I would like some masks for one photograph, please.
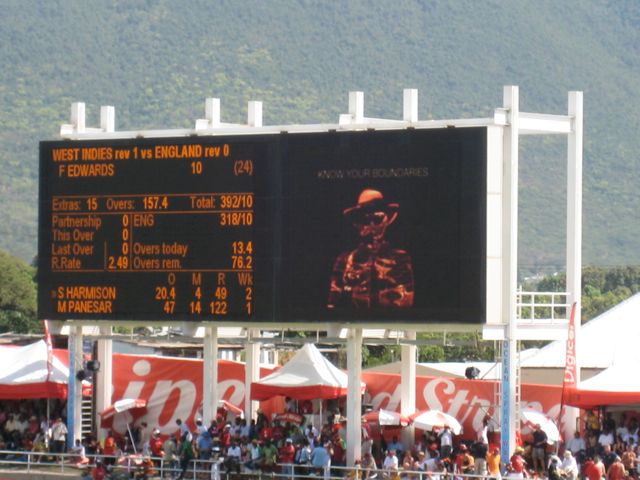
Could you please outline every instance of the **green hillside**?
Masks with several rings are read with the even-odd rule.
[[[348,91],[364,90],[366,116],[401,118],[403,87],[420,90],[420,118],[487,117],[502,104],[502,85],[520,85],[522,110],[564,114],[569,90],[583,90],[585,105],[584,199],[584,263],[604,265],[640,264],[638,207],[640,93],[640,3],[634,0],[584,0],[580,2],[526,1],[451,1],[425,0],[324,2],[308,0],[257,1],[233,0],[172,2],[168,0],[66,1],[0,0],[0,164],[3,174],[0,178],[0,247],[29,261],[35,256],[37,239],[37,141],[56,138],[61,123],[67,123],[71,101],[86,101],[89,125],[97,125],[100,104],[116,106],[116,129],[171,128],[191,127],[203,114],[205,97],[221,97],[223,121],[244,122],[248,100],[264,101],[264,124],[333,122],[346,111]],[[564,263],[565,195],[565,141],[560,138],[525,138],[521,154],[520,259],[525,271],[548,271]]]

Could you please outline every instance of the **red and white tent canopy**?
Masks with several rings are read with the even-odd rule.
[[[325,358],[313,344],[305,344],[288,363],[278,370],[251,385],[251,400],[266,400],[275,396],[287,396],[297,400],[328,399],[347,395],[348,385],[349,380],[347,374],[336,367]]]
[[[0,392],[0,399],[54,398],[67,398],[67,385],[69,372],[66,363],[62,359],[66,354],[66,350],[58,357],[60,353],[54,350],[52,357],[52,371],[48,379],[47,363],[48,359],[47,346],[43,339],[32,344],[24,346],[6,346],[0,347]]]
[[[578,388],[572,388],[565,391],[565,404],[586,409],[601,406],[640,404],[640,381],[633,371],[633,364],[616,364],[603,371],[591,378],[580,383]]]

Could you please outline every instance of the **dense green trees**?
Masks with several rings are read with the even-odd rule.
[[[209,96],[221,97],[223,122],[246,122],[247,100],[264,101],[264,124],[334,122],[348,110],[347,93],[354,90],[365,91],[365,114],[371,117],[402,118],[402,88],[417,88],[420,92],[419,119],[493,116],[493,109],[502,105],[502,85],[520,85],[523,111],[565,114],[568,90],[584,90],[585,133],[584,150],[584,261],[604,265],[640,263],[637,181],[640,119],[640,66],[637,0],[588,0],[573,2],[407,0],[400,2],[283,0],[275,2],[246,1],[92,0],[73,2],[25,0],[3,2],[0,23],[0,124],[0,195],[0,247],[26,260],[34,257],[37,235],[38,141],[57,137],[61,123],[68,123],[70,103],[81,100],[87,104],[87,126],[98,126],[99,105],[115,105],[117,130],[192,127],[204,114],[204,99]],[[523,137],[520,164],[520,252],[531,272],[548,271],[563,264],[566,140],[560,136]]]
[[[640,267],[634,266],[603,268],[588,266],[583,268],[582,277],[582,322],[587,321],[595,317],[636,293],[640,290]],[[528,284],[525,289],[534,289],[538,291],[565,291],[566,279],[564,273],[545,277],[535,284]]]
[[[34,278],[35,270],[21,260],[0,250],[0,332],[12,331],[18,333],[25,333],[43,330],[36,317],[36,286]]]

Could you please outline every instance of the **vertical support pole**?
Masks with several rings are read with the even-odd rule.
[[[403,344],[401,347],[401,414],[408,416],[415,412],[416,398],[416,353],[417,349],[416,345],[410,344]],[[403,429],[401,433],[402,437],[402,442],[404,446],[412,445],[414,440],[415,430],[412,425]],[[405,338],[409,340],[416,340],[416,331],[405,331]]]
[[[352,123],[364,123],[364,93],[361,91],[353,91],[349,93],[349,113],[352,117]]]
[[[100,128],[105,132],[110,133],[115,131],[115,108],[112,106],[101,106],[100,115]]]
[[[76,134],[77,133],[85,133],[86,127],[85,106],[85,102],[74,102],[71,106],[71,124]]]
[[[112,362],[113,343],[111,339],[112,331],[112,326],[100,326],[100,337],[97,341],[97,353],[100,364],[100,369],[95,378],[94,385],[94,396],[96,400],[95,424],[99,427],[100,423],[99,413],[105,410],[108,406],[112,404],[112,377],[113,373]],[[103,441],[106,437],[107,430],[98,428],[98,440]]]
[[[67,427],[68,431],[67,440],[67,448],[71,448],[74,445],[75,439],[81,439],[82,407],[82,383],[76,379],[76,373],[83,368],[82,355],[82,326],[71,325],[68,340],[69,368],[69,374],[67,400]]]
[[[581,294],[582,252],[582,188],[583,134],[583,93],[578,91],[570,91],[568,98],[568,115],[573,118],[573,130],[568,136],[567,167],[567,234],[566,257],[566,278],[568,295],[567,300],[568,305],[567,318],[569,318],[572,304],[576,303],[576,318],[575,329],[578,337],[581,325]],[[571,409],[572,415],[563,417],[566,422],[564,430],[571,430],[575,427],[578,409]],[[576,370],[577,376],[576,381],[580,382],[580,358],[579,353],[576,349]]]
[[[245,418],[248,420],[255,418],[259,403],[256,401],[252,401],[250,397],[251,389],[251,383],[260,379],[259,367],[260,353],[260,342],[252,342],[252,338],[259,335],[259,329],[249,329],[247,343],[245,347],[245,355],[246,359],[245,366]]]
[[[205,327],[203,368],[203,424],[207,427],[216,416],[217,404],[218,368],[218,328],[215,326],[210,327]]]
[[[207,98],[205,101],[205,115],[209,125],[212,128],[219,127],[221,122],[221,115],[220,98]]]
[[[347,411],[346,413],[350,421],[347,422],[347,436],[346,440],[347,448],[347,456],[346,461],[348,467],[354,467],[356,459],[360,459],[361,453],[361,427],[362,397],[361,384],[362,362],[362,328],[350,328],[347,343],[347,370],[348,376]]]
[[[582,92],[572,91],[569,95],[569,103],[568,114],[574,119],[573,123],[574,127],[572,131],[568,136],[568,146],[567,163],[568,167],[567,190],[567,267],[567,282],[568,302],[567,319],[570,313],[572,303],[577,302],[576,316],[580,319],[581,297],[582,221],[582,160],[583,138],[583,97]]]
[[[263,106],[261,101],[249,101],[248,106],[248,125],[252,127],[263,127],[262,111],[263,113]]]
[[[518,263],[518,193],[519,133],[519,91],[517,86],[504,86],[503,105],[509,112],[509,121],[504,133],[503,222],[503,269],[502,322],[505,326],[505,337],[503,343],[502,377],[501,434],[501,456],[506,459],[510,457],[515,447],[516,430],[518,419],[516,413],[516,372],[517,350],[516,296]]]
[[[418,89],[403,89],[403,120],[409,122],[418,122]]]

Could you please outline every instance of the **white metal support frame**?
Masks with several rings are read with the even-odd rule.
[[[96,415],[103,411],[111,404],[112,390],[112,373],[112,364],[113,342],[111,338],[112,330],[112,326],[100,326],[100,333],[101,337],[97,341],[97,353],[100,364],[100,368],[97,374],[96,382],[94,382],[94,387],[97,391],[94,394],[96,401]],[[107,437],[105,429],[98,428],[98,440],[101,441]],[[99,428],[99,420],[97,424]]]
[[[249,331],[249,336],[245,345],[245,407],[244,409],[247,420],[255,419],[259,403],[250,399],[251,383],[260,380],[260,369],[259,365],[261,344],[258,342],[252,341],[252,337],[260,336],[255,328]]]
[[[67,448],[72,448],[76,439],[81,439],[82,415],[82,381],[76,378],[76,373],[83,368],[82,356],[83,352],[82,347],[83,343],[82,326],[74,325],[71,329],[68,339],[69,371],[68,380],[67,405],[67,426],[68,432],[66,440]]]
[[[503,213],[503,229],[502,242],[503,248],[502,321],[505,325],[503,342],[502,369],[502,390],[503,396],[501,410],[501,458],[509,458],[515,447],[516,429],[517,424],[513,414],[516,409],[516,374],[517,346],[516,299],[518,258],[517,254],[518,238],[518,199],[519,95],[518,86],[509,86],[504,88],[504,107],[509,113],[509,124],[504,130]]]
[[[351,420],[347,422],[346,442],[347,444],[347,465],[353,466],[356,460],[360,459],[361,449],[361,427],[360,421],[362,405],[361,402],[362,391],[361,393],[362,353],[362,328],[350,328],[347,346],[347,370],[349,379],[347,397],[347,418]]]
[[[401,414],[408,416],[412,414],[416,411],[416,362],[417,346],[410,344],[401,344],[401,379],[400,383],[401,387]],[[401,435],[403,445],[408,445],[412,443],[415,438],[415,430],[412,425],[402,429]],[[416,331],[405,331],[405,338],[409,340],[416,340]]]
[[[205,329],[205,336],[203,340],[203,416],[203,425],[208,426],[212,419],[216,419],[217,403],[218,373],[218,327],[214,326],[207,326]]]
[[[517,422],[516,389],[516,341],[526,339],[550,340],[566,337],[568,314],[563,318],[539,319],[532,312],[530,320],[521,319],[518,314],[526,306],[521,299],[526,292],[517,293],[518,251],[518,152],[520,135],[562,134],[568,136],[567,230],[567,308],[575,301],[580,315],[582,168],[583,105],[581,92],[569,92],[568,115],[557,115],[520,112],[518,87],[507,85],[504,89],[504,103],[488,118],[418,120],[418,90],[406,88],[403,93],[403,115],[401,120],[371,118],[364,115],[364,92],[349,92],[348,113],[339,115],[338,123],[299,125],[262,125],[262,101],[249,101],[246,124],[221,123],[220,99],[208,97],[205,102],[205,119],[196,119],[194,129],[183,129],[115,131],[115,108],[101,107],[100,128],[86,127],[84,103],[73,103],[71,110],[71,123],[60,126],[60,137],[72,140],[107,139],[148,137],[153,138],[191,136],[243,135],[365,130],[369,129],[388,130],[408,128],[427,129],[474,127],[487,127],[487,301],[487,316],[483,331],[484,339],[503,341],[503,391],[506,395],[501,408],[502,425],[505,441],[503,455],[513,450]],[[348,327],[348,363],[350,381],[347,412],[350,417],[360,414],[359,387],[362,334],[363,328],[381,328],[376,324],[355,327],[348,325],[325,325],[325,329],[337,332]],[[255,342],[261,328],[281,328],[281,323],[243,323],[247,329],[254,329],[247,340],[246,409],[253,414],[256,404],[248,399],[250,382],[258,378],[259,342]],[[360,433],[358,422],[349,422],[347,428],[349,466],[359,457]],[[205,410],[215,399],[215,372],[205,369]],[[414,331],[456,330],[450,325],[394,325],[395,329]],[[211,329],[205,342],[205,356],[214,357],[215,335]],[[403,411],[416,399],[410,387],[403,384]],[[401,379],[404,384],[412,375],[410,363]],[[197,325],[183,326],[185,331],[194,330]],[[218,327],[213,323],[204,323],[205,327]],[[408,348],[405,357],[412,355]],[[306,325],[290,325],[294,328]]]

